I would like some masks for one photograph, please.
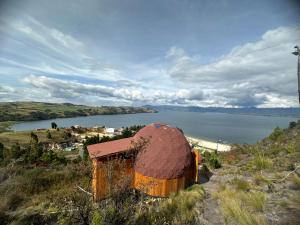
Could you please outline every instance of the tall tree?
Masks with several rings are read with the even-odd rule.
[[[52,122],[51,125],[52,129],[56,129],[57,128],[57,124],[54,122]]]

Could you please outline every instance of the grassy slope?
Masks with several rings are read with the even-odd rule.
[[[248,225],[281,224],[287,225],[298,224],[300,213],[300,176],[294,173],[284,178],[300,164],[300,123],[294,127],[283,130],[277,130],[267,138],[255,145],[237,145],[233,151],[221,155],[222,169],[212,169],[213,175],[209,182],[202,185],[204,193],[199,185],[195,185],[196,190],[190,192],[189,189],[167,199],[162,199],[152,206],[135,204],[129,205],[128,211],[123,212],[132,215],[124,218],[131,219],[135,218],[131,213],[136,213],[136,217],[135,224],[185,224],[193,224],[194,219],[198,217],[197,224],[235,224]],[[65,166],[52,166],[48,168],[25,169],[16,165],[0,169],[0,218],[16,221],[23,220],[30,221],[42,217],[58,210],[58,205],[67,204],[69,196],[73,193],[77,184],[89,191],[90,186],[88,175],[90,170],[85,164],[69,164]],[[99,212],[97,206],[91,214],[96,218]],[[99,221],[101,216],[111,212],[105,209],[100,212]],[[51,214],[55,222],[55,214]],[[62,204],[62,200],[67,201]],[[143,222],[145,219],[149,223]],[[136,223],[140,219],[140,223]]]
[[[203,185],[207,193],[207,198],[204,203],[204,219],[213,224],[239,224],[246,225],[255,224],[259,225],[270,224],[299,224],[300,210],[300,168],[286,177],[291,172],[300,164],[300,125],[299,123],[294,127],[283,130],[277,129],[268,137],[254,145],[243,145],[236,146],[234,151],[221,155],[221,159],[223,167],[217,170],[213,170],[214,175],[211,178],[209,182]]]
[[[56,103],[29,102],[28,102],[8,102],[4,103],[0,103],[0,122],[9,121],[29,121],[45,119],[60,118],[80,116],[96,115],[107,114],[116,114],[139,113],[154,112],[153,110],[141,107],[111,107],[105,106],[97,107],[93,107],[81,105],[76,105],[68,103],[64,103],[60,104]]]

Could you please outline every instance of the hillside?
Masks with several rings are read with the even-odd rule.
[[[188,106],[184,107],[184,106],[162,105],[153,106],[151,105],[147,105],[144,107],[148,107],[154,109],[158,111],[172,111],[193,112],[210,112],[221,113],[238,114],[251,115],[272,116],[280,116],[299,117],[300,119],[300,108],[258,108],[254,107],[236,108],[213,107],[206,107]]]
[[[0,122],[9,121],[29,121],[50,119],[59,118],[63,118],[81,116],[99,115],[116,114],[121,114],[144,113],[151,113],[156,111],[145,107],[117,107],[107,106],[95,107],[80,105],[76,105],[69,103],[54,103],[32,102],[2,102],[0,105]]]
[[[255,145],[235,145],[231,152],[219,154],[206,152],[202,154],[203,160],[200,183],[192,186],[168,198],[152,198],[131,190],[125,182],[112,189],[111,197],[99,203],[94,203],[90,195],[82,191],[79,187],[90,192],[91,184],[91,167],[89,160],[85,161],[80,159],[68,160],[60,153],[54,153],[44,152],[40,158],[26,158],[26,151],[31,156],[38,144],[35,140],[34,135],[22,133],[22,144],[20,150],[23,154],[17,154],[15,147],[11,146],[2,139],[4,146],[4,158],[0,159],[0,220],[5,224],[92,224],[96,225],[109,224],[187,224],[194,224],[217,225],[221,224],[234,225],[264,225],[268,224],[283,225],[299,225],[300,208],[300,123],[292,122],[287,129],[276,128],[273,133]],[[58,131],[52,130],[53,139],[64,135]],[[45,140],[45,134],[37,132],[38,140]],[[11,136],[10,140],[14,141]]]
[[[200,216],[202,222],[209,224],[235,224],[250,225],[255,224],[260,225],[271,224],[294,225],[299,224],[300,210],[300,123],[291,122],[289,128],[285,129],[276,128],[271,135],[254,145],[236,145],[231,152],[218,155],[217,159],[221,162],[222,166],[220,169],[214,169],[215,156],[206,158],[211,171],[209,181],[203,184],[206,194],[203,204],[203,212]]]

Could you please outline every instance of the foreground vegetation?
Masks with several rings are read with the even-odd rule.
[[[153,110],[148,108],[142,107],[115,107],[107,106],[95,107],[80,105],[76,105],[69,103],[54,103],[32,102],[2,102],[0,105],[0,122],[6,122],[0,124],[0,129],[3,129],[13,121],[29,121],[50,119],[59,118],[63,118],[81,116],[99,115],[118,114],[122,114],[143,113],[156,112]]]
[[[284,129],[276,128],[271,135],[254,145],[238,145],[234,146],[234,150],[228,153],[218,154],[217,159],[222,165],[221,168],[216,170],[211,163],[211,158],[217,158],[209,155],[204,158],[214,174],[208,183],[204,185],[211,195],[207,201],[216,202],[218,206],[217,210],[219,215],[217,220],[219,224],[259,225],[272,224],[279,224],[286,225],[299,224],[300,210],[300,123],[291,122],[288,129]],[[215,224],[217,221],[211,221]],[[211,219],[207,217],[209,222]]]
[[[276,128],[270,136],[254,145],[235,145],[230,153],[203,153],[203,164],[201,175],[211,179],[202,185],[196,184],[168,198],[152,198],[137,191],[132,190],[128,182],[121,182],[120,186],[113,188],[109,198],[98,203],[94,202],[91,195],[91,168],[90,161],[79,158],[68,159],[64,152],[44,152],[39,149],[39,144],[48,138],[47,131],[27,132],[21,132],[18,138],[14,132],[8,132],[0,134],[0,151],[2,148],[0,175],[0,224],[92,224],[96,225],[111,224],[213,224],[260,225],[271,224],[294,225],[298,224],[300,216],[300,179],[299,175],[300,155],[300,123],[290,123],[289,128],[285,129]],[[57,140],[68,138],[64,130],[51,130],[51,138]],[[114,139],[96,137],[88,138],[84,144],[98,143]],[[125,130],[119,138],[130,136],[143,126],[138,126]],[[16,143],[20,144],[18,148],[14,147]]]

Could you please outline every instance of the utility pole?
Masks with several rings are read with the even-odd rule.
[[[296,49],[294,52],[291,53],[297,56],[298,56],[298,66],[297,70],[298,82],[298,89],[299,103],[300,105],[300,50],[298,46],[293,47]]]

